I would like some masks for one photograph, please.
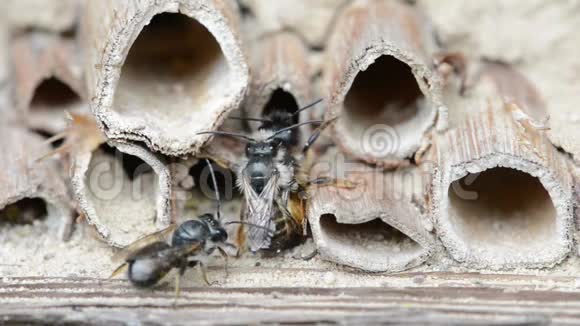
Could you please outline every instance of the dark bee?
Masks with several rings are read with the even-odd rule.
[[[309,182],[301,175],[302,161],[303,157],[296,157],[295,150],[296,130],[301,126],[309,124],[319,124],[302,149],[302,156],[306,153],[325,127],[332,121],[313,120],[300,123],[294,123],[296,114],[317,104],[322,100],[319,100],[293,113],[282,110],[274,110],[264,118],[235,118],[262,123],[252,138],[241,134],[226,132],[202,132],[213,134],[237,137],[248,142],[245,151],[245,157],[237,167],[238,185],[245,197],[245,208],[242,214],[244,220],[262,227],[250,229],[248,233],[249,246],[251,251],[266,250],[278,251],[294,245],[301,239],[305,223],[304,208],[304,202],[300,195],[310,184],[319,182]]]
[[[127,269],[130,282],[138,287],[151,287],[155,285],[175,267],[180,271],[176,274],[176,295],[178,295],[179,287],[179,281],[188,267],[199,266],[205,283],[209,285],[205,266],[207,258],[217,249],[226,261],[227,269],[227,258],[226,247],[236,247],[232,244],[227,242],[228,235],[223,225],[241,223],[236,221],[223,224],[221,222],[219,193],[212,164],[206,159],[208,165],[216,193],[217,207],[217,219],[211,214],[205,214],[194,220],[185,221],[178,226],[174,225],[141,239],[126,247],[113,258],[116,260],[123,259],[124,263],[113,272],[111,278]],[[172,233],[170,244],[165,240]]]

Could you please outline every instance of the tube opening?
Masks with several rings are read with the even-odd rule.
[[[384,124],[394,127],[404,124],[417,115],[424,98],[410,67],[405,63],[392,56],[385,55],[380,57],[364,71],[359,72],[345,98],[344,109],[348,119],[356,124],[359,133],[376,124]]]
[[[92,153],[92,157],[84,180],[88,199],[102,223],[110,227],[112,232],[119,232],[125,235],[137,232],[153,232],[157,215],[157,207],[158,197],[160,193],[159,178],[151,166],[138,157],[123,153],[105,144]],[[145,221],[150,221],[150,225],[145,225]]]
[[[345,224],[337,222],[336,217],[331,214],[326,214],[320,217],[320,228],[329,245],[332,245],[337,250],[344,250],[345,253],[350,252],[375,257],[382,260],[388,259],[391,256],[403,256],[410,260],[421,254],[423,250],[419,244],[403,233],[379,219],[359,224]]]
[[[236,185],[237,183],[237,177],[233,171],[225,168],[215,163],[214,161],[210,160],[211,165],[215,173],[217,185],[220,195],[220,199],[223,201],[228,201],[241,196],[241,195]],[[208,165],[205,160],[205,159],[201,160],[190,169],[189,173],[192,178],[195,185],[195,189],[205,198],[213,200],[215,199],[215,190]]]
[[[268,116],[273,112],[282,110],[289,113],[293,113],[298,112],[299,106],[294,96],[290,93],[278,87],[271,95],[263,110],[263,116]],[[292,122],[297,123],[299,119],[297,115]]]
[[[453,182],[448,191],[449,200],[448,216],[459,237],[470,247],[497,250],[498,256],[512,252],[518,255],[525,253],[533,254],[558,238],[556,226],[556,210],[548,193],[538,179],[526,173],[511,168],[493,168],[476,175],[470,174],[459,180]]]
[[[7,225],[24,225],[33,224],[34,221],[46,219],[48,215],[47,204],[43,199],[37,198],[25,198],[8,205],[0,210],[0,226]]]
[[[201,23],[183,14],[171,13],[162,13],[153,17],[149,24],[145,26],[131,48],[123,67],[115,95],[113,109],[124,115],[148,119],[155,125],[168,130],[173,134],[181,132],[185,134],[192,133],[189,124],[197,112],[215,110],[220,107],[230,94],[231,75],[228,65],[220,46],[214,37]]]
[[[263,111],[263,117],[271,116],[275,112],[283,112],[294,113],[299,110],[299,106],[294,96],[290,93],[280,88],[278,88],[272,93],[270,98],[266,104]],[[299,136],[299,131],[293,134],[292,144],[297,144]],[[300,121],[300,115],[295,115],[290,123],[295,124]]]
[[[65,110],[68,108],[75,107],[81,103],[81,99],[79,95],[67,85],[55,77],[51,77],[42,81],[40,85],[36,89],[30,105],[31,110],[36,111],[59,109],[57,110]]]

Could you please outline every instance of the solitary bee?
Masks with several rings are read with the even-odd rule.
[[[212,214],[205,214],[194,220],[185,221],[178,226],[174,225],[141,239],[122,249],[113,259],[118,260],[124,259],[124,263],[115,270],[110,277],[114,277],[127,269],[129,279],[134,286],[141,287],[151,287],[155,285],[175,267],[180,271],[176,274],[175,289],[176,298],[179,294],[179,282],[188,267],[199,265],[204,282],[211,285],[207,277],[206,268],[207,258],[217,249],[226,261],[225,267],[227,273],[227,258],[226,247],[236,247],[232,244],[227,242],[228,236],[224,226],[230,224],[239,223],[248,224],[238,221],[234,221],[222,224],[221,221],[219,192],[213,168],[210,162],[206,158],[214,186],[217,205],[217,218]],[[171,242],[167,243],[167,237],[171,234]]]
[[[303,235],[306,222],[305,215],[305,203],[303,193],[312,184],[327,184],[332,183],[331,179],[308,181],[305,176],[304,166],[301,161],[325,127],[329,125],[334,119],[328,121],[318,120],[312,120],[299,123],[293,123],[297,114],[321,102],[319,100],[292,113],[287,111],[275,110],[264,118],[235,118],[261,122],[257,132],[251,137],[236,133],[216,131],[201,132],[200,134],[211,134],[235,137],[247,141],[245,152],[245,157],[237,167],[238,186],[242,191],[246,199],[242,217],[249,222],[260,227],[249,230],[248,239],[250,250],[254,252],[261,250],[279,251],[295,244]],[[296,134],[297,128],[310,124],[319,124],[302,149],[301,157],[295,156]]]

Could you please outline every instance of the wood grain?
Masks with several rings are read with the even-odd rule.
[[[468,115],[460,125],[446,134],[437,137],[435,151],[439,167],[435,176],[431,203],[437,231],[443,243],[455,259],[468,265],[492,269],[554,266],[567,256],[571,248],[573,217],[572,180],[565,156],[558,152],[548,139],[535,117],[542,116],[536,91],[508,66],[484,65],[486,71],[473,92],[473,98],[480,99],[465,102],[463,106]]]
[[[18,110],[17,115],[29,128],[55,134],[61,132],[66,128],[66,118],[65,111],[78,113],[88,111],[85,83],[81,67],[80,50],[75,40],[62,37],[57,34],[50,34],[39,32],[28,32],[15,37],[11,43],[11,56],[12,62],[14,108]]]
[[[129,323],[174,324],[186,324],[201,323],[224,325],[266,323],[365,323],[459,325],[544,325],[549,323],[570,324],[577,323],[580,318],[580,294],[577,289],[559,287],[564,283],[573,282],[573,278],[558,277],[551,280],[557,285],[551,289],[535,288],[525,284],[537,278],[511,275],[448,274],[440,273],[415,274],[411,273],[392,277],[397,278],[422,277],[428,279],[438,279],[448,284],[435,287],[418,285],[409,287],[283,288],[277,287],[245,288],[192,287],[183,289],[181,299],[174,305],[172,288],[164,288],[153,291],[138,291],[129,286],[128,282],[91,279],[28,278],[3,278],[0,289],[1,312],[5,321],[42,322],[46,321],[123,324]],[[452,284],[456,281],[483,282],[485,286]]]
[[[370,163],[392,168],[407,164],[410,158],[426,140],[425,136],[437,124],[440,130],[446,127],[446,107],[442,104],[440,78],[432,69],[433,55],[437,48],[429,21],[415,9],[398,1],[354,1],[339,16],[336,27],[327,47],[323,72],[325,94],[329,99],[330,104],[327,113],[329,117],[340,116],[340,120],[333,127],[336,142],[345,153]],[[386,134],[385,146],[370,151],[364,146],[367,136]],[[373,133],[374,127],[381,129]]]
[[[415,167],[393,171],[385,171],[367,166],[362,163],[353,162],[332,149],[326,155],[318,159],[310,178],[326,177],[347,180],[353,184],[352,188],[339,188],[332,186],[312,186],[308,204],[308,219],[316,246],[324,259],[334,262],[374,272],[383,271],[391,272],[404,270],[419,265],[424,262],[433,251],[435,246],[431,222],[427,214],[427,204],[425,194],[431,178],[431,171]],[[384,235],[379,229],[384,229]]]
[[[170,171],[165,159],[136,144],[119,142],[110,142],[115,154],[107,153],[101,146],[92,151],[79,151],[72,154],[73,165],[71,180],[74,196],[80,210],[89,224],[94,226],[98,234],[109,244],[116,247],[123,247],[144,236],[166,227],[171,223],[171,206],[172,188]],[[132,170],[125,170],[124,164],[130,160],[129,156],[136,158],[139,165]]]
[[[72,216],[72,202],[67,191],[66,186],[59,170],[61,168],[55,161],[47,160],[36,162],[39,157],[50,151],[50,146],[44,143],[41,137],[13,126],[1,126],[0,131],[0,142],[3,153],[0,157],[0,210],[11,204],[17,203],[25,199],[42,199],[46,205],[47,214],[46,218],[53,220],[59,235],[62,239],[66,239],[71,232]]]

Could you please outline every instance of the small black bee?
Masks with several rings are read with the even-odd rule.
[[[114,271],[111,278],[127,269],[128,277],[132,284],[138,287],[151,287],[155,285],[175,267],[180,271],[176,274],[176,298],[179,293],[179,282],[188,267],[199,266],[205,284],[211,284],[208,280],[205,265],[208,257],[217,249],[226,261],[225,267],[227,272],[227,258],[226,247],[236,247],[232,244],[227,242],[228,235],[223,225],[238,223],[243,225],[248,223],[236,221],[226,223],[222,225],[220,211],[220,199],[214,172],[210,161],[206,159],[210,172],[216,193],[217,209],[217,219],[211,214],[205,214],[194,220],[185,221],[178,226],[174,225],[139,240],[124,248],[113,259],[126,261]],[[170,244],[166,243],[166,237],[172,233]]]
[[[262,228],[249,229],[248,238],[251,251],[266,250],[278,251],[294,245],[302,235],[305,223],[304,208],[305,203],[299,194],[311,184],[320,182],[308,182],[302,175],[302,157],[295,157],[296,135],[297,128],[310,124],[316,124],[320,125],[310,137],[302,149],[303,156],[319,136],[324,128],[330,124],[334,119],[328,121],[316,120],[294,123],[297,114],[321,102],[319,100],[292,113],[284,110],[274,110],[264,118],[237,118],[235,119],[262,122],[257,132],[251,137],[242,134],[217,131],[203,132],[199,134],[212,134],[237,137],[248,142],[245,151],[245,157],[237,167],[238,185],[244,194],[246,201],[242,218]]]

